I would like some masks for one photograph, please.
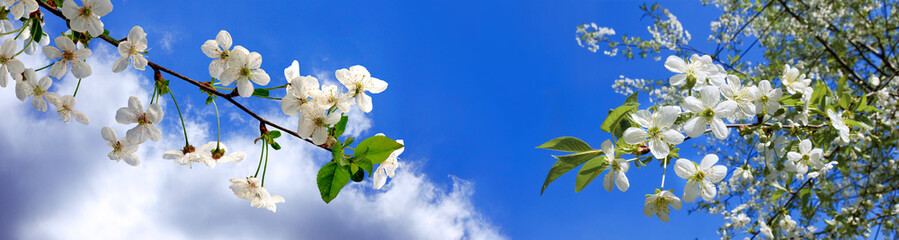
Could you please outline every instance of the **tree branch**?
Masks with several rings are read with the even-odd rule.
[[[148,61],[148,65],[155,69],[165,72],[173,76],[196,86],[205,91],[225,99],[252,117],[256,119],[262,124],[268,125],[285,132],[296,137],[304,140],[315,145],[311,140],[302,138],[297,132],[288,129],[265,119],[233,99],[234,94],[226,94],[218,91],[209,85],[207,85],[187,77],[169,69],[159,65],[151,61]],[[40,6],[68,23],[68,21],[61,11],[55,8],[42,1],[37,1]],[[119,41],[107,35],[100,35],[98,38],[102,39],[114,46],[118,46]],[[331,149],[324,145],[316,145],[317,147],[331,152]]]

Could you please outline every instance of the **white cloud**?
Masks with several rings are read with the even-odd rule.
[[[453,177],[453,188],[444,190],[415,168],[415,159],[402,159],[403,166],[383,190],[372,190],[370,182],[352,183],[329,205],[321,201],[315,182],[317,170],[329,158],[327,153],[301,140],[289,137],[278,139],[284,149],[271,152],[265,187],[275,194],[284,196],[287,201],[278,205],[278,214],[251,207],[248,201],[235,197],[228,188],[228,179],[252,175],[261,149],[251,141],[258,131],[253,123],[222,136],[231,150],[247,152],[249,158],[237,164],[221,164],[212,170],[203,165],[177,166],[160,158],[162,151],[179,148],[183,140],[176,113],[168,107],[162,126],[164,138],[160,143],[146,142],[138,152],[142,162],[138,168],[110,161],[105,157],[109,150],[100,136],[100,127],[111,126],[122,136],[128,127],[114,122],[115,110],[123,106],[131,94],[146,100],[149,73],[128,71],[114,75],[109,71],[116,55],[112,48],[102,45],[95,48],[90,62],[94,74],[82,82],[78,95],[79,108],[89,116],[92,125],[65,124],[55,118],[55,113],[37,113],[26,103],[18,102],[11,87],[0,89],[0,111],[7,115],[0,126],[0,151],[3,155],[0,165],[0,179],[15,196],[2,200],[6,206],[0,219],[9,235],[0,238],[35,239],[234,239],[261,238],[286,239],[461,239],[502,239],[495,227],[479,214],[469,198],[474,193],[472,183]],[[193,145],[200,145],[215,138],[214,123],[197,122],[185,117]],[[64,79],[50,90],[68,93],[74,89],[76,80]],[[364,120],[350,124],[361,133],[371,126],[370,120],[359,114],[352,118]],[[297,119],[273,114],[265,114],[275,122],[290,123]],[[207,116],[203,105],[186,111],[187,116]],[[40,56],[25,61],[27,66],[42,66]]]

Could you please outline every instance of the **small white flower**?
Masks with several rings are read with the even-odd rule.
[[[150,104],[145,113],[140,100],[136,97],[133,96],[129,98],[128,106],[118,109],[116,115],[116,121],[121,124],[127,124],[137,123],[138,125],[126,132],[126,136],[133,144],[140,144],[149,139],[153,141],[159,141],[161,138],[161,132],[154,124],[158,123],[162,120],[164,113],[158,104]]]
[[[739,78],[733,75],[726,75],[727,83],[720,86],[720,92],[725,98],[736,103],[736,109],[729,119],[733,120],[744,119],[750,119],[756,115],[756,108],[753,102],[755,93],[758,91],[756,86],[743,86]]]
[[[139,158],[134,154],[138,149],[138,144],[133,144],[125,138],[117,139],[117,136],[113,129],[109,127],[103,127],[101,131],[102,136],[106,141],[108,145],[114,149],[108,154],[109,159],[117,161],[124,160],[128,164],[132,166],[138,166],[140,162]]]
[[[26,82],[38,82],[39,80],[36,73],[34,69],[28,68],[23,73],[23,78],[16,80],[15,92],[18,99],[23,102],[28,95],[29,88],[33,87]]]
[[[240,47],[236,47],[230,52],[229,61],[229,66],[221,75],[222,85],[227,86],[234,82],[236,82],[238,92],[241,97],[248,97],[252,96],[254,89],[252,82],[263,86],[268,84],[270,80],[269,75],[262,69],[260,69],[262,62],[262,58],[260,54],[256,52],[249,52],[244,48]]]
[[[806,79],[806,74],[800,74],[798,68],[793,68],[787,64],[785,68],[781,77],[781,80],[784,86],[786,86],[787,90],[789,94],[794,94],[798,92],[801,92],[806,95],[812,93],[806,90],[810,88],[811,79]]]
[[[764,113],[767,115],[773,115],[780,107],[779,100],[782,96],[782,90],[779,88],[776,89],[772,88],[770,82],[767,80],[763,80],[759,82],[759,83],[754,94],[753,99],[755,106],[755,111],[760,114]]]
[[[173,160],[174,163],[182,165],[186,165],[192,162],[205,162],[202,154],[196,150],[193,146],[189,145],[180,150],[169,150],[164,152],[162,158],[169,160]]]
[[[304,109],[314,107],[311,100],[308,98],[313,97],[314,92],[318,91],[319,83],[315,77],[309,76],[300,76],[298,62],[293,60],[293,64],[284,70],[285,77],[288,82],[286,89],[287,94],[282,98],[281,105],[282,112],[283,112],[287,115],[296,115],[304,111]]]
[[[276,212],[276,203],[286,202],[284,198],[280,196],[271,196],[268,191],[261,186],[260,180],[254,177],[249,177],[245,179],[232,179],[228,180],[232,183],[229,187],[237,197],[248,200],[251,200],[251,206],[259,208],[265,207],[273,212]]]
[[[64,16],[70,21],[69,24],[72,30],[79,32],[86,33],[93,37],[97,37],[104,33],[104,25],[99,18],[111,12],[113,8],[110,0],[82,0],[83,6],[79,6],[72,0],[66,0],[63,2],[62,11]]]
[[[201,46],[201,50],[209,57],[214,59],[209,65],[209,72],[212,78],[220,79],[221,74],[227,69],[231,51],[232,39],[229,33],[222,29],[217,35],[215,40],[208,40]],[[244,47],[238,46],[234,48],[242,48]]]
[[[13,17],[13,19],[17,20],[21,18],[26,14],[30,14],[38,9],[39,6],[35,0],[3,0],[0,4],[1,5],[9,9],[10,13]]]
[[[773,234],[771,229],[761,218],[758,222],[760,226],[760,232],[768,239],[773,239]]]
[[[661,221],[666,222],[670,221],[668,216],[670,212],[669,205],[676,210],[679,210],[682,206],[681,200],[669,191],[661,191],[657,190],[655,194],[651,195],[647,195],[647,198],[644,203],[645,205],[643,212],[647,217],[651,217],[653,215],[657,215]]]
[[[382,92],[389,86],[385,81],[372,77],[368,70],[364,66],[356,65],[346,69],[341,69],[336,71],[335,75],[338,80],[347,87],[349,93],[355,98],[358,105],[362,111],[367,113],[371,111],[373,107],[371,97],[366,94],[365,91],[375,94]]]
[[[844,123],[842,117],[842,113],[835,113],[832,109],[827,109],[827,114],[831,121],[831,126],[838,130],[840,139],[847,144],[849,141],[850,128]]]
[[[672,55],[667,58],[664,66],[670,71],[678,74],[671,77],[669,81],[672,86],[681,86],[686,84],[689,77],[695,80],[697,85],[703,86],[711,72],[716,72],[710,56],[706,55],[701,57],[694,53],[690,58],[690,62],[688,63],[679,57]]]
[[[135,69],[144,70],[148,63],[148,62],[144,55],[148,46],[146,37],[147,35],[140,26],[134,26],[130,31],[127,40],[119,43],[118,48],[121,58],[114,63],[112,71],[116,73],[124,71],[128,66],[130,62],[133,65]]]
[[[316,145],[324,144],[328,138],[328,126],[339,122],[341,118],[341,114],[337,112],[331,112],[325,116],[325,109],[313,108],[306,109],[299,120],[298,129],[297,133],[301,137],[309,139],[311,138],[312,142]]]
[[[9,75],[13,75],[13,79],[17,79],[24,71],[25,67],[23,63],[17,59],[15,59],[15,54],[17,43],[11,38],[6,38],[0,46],[0,87],[7,87],[7,80]]]
[[[731,178],[732,180],[737,179],[751,180],[754,178],[752,174],[751,170],[748,165],[745,165],[741,167],[736,169],[735,169],[733,173]]]
[[[47,108],[47,102],[45,98],[47,96],[54,96],[49,94],[48,95],[48,90],[52,83],[52,79],[48,77],[42,77],[39,82],[32,81],[28,81],[24,83],[25,85],[23,89],[25,96],[32,97],[32,104],[35,109],[39,111],[46,112]]]
[[[329,84],[322,86],[320,91],[313,91],[314,96],[313,97],[319,108],[325,109],[329,109],[332,107],[337,107],[341,112],[346,113],[350,112],[350,107],[353,103],[352,96],[347,93],[340,93],[337,86]]]
[[[633,127],[629,128],[623,133],[623,137],[626,143],[631,144],[638,144],[648,141],[648,147],[655,158],[660,159],[667,157],[670,151],[668,144],[676,145],[682,143],[685,137],[679,132],[673,129],[670,129],[680,113],[680,108],[673,106],[665,106],[655,113],[652,113],[647,110],[641,110],[631,114],[632,119],[641,127]]]
[[[88,126],[89,120],[85,114],[79,111],[74,110],[76,105],[75,99],[73,95],[67,95],[60,97],[57,96],[49,97],[46,99],[55,106],[60,117],[60,119],[67,123],[73,118],[78,122]]]
[[[732,225],[737,229],[739,229],[744,227],[752,220],[744,213],[739,213],[739,214],[731,218]]]
[[[701,135],[705,132],[707,126],[711,126],[711,130],[718,139],[726,139],[730,131],[725,124],[722,119],[731,116],[737,108],[737,103],[731,100],[720,102],[720,95],[717,87],[709,86],[700,89],[701,100],[689,95],[685,100],[683,107],[688,112],[697,113],[697,115],[684,123],[684,129],[688,136],[693,137],[697,137]]]
[[[395,175],[395,170],[401,165],[398,161],[398,157],[404,150],[404,146],[391,153],[385,161],[380,164],[373,174],[373,183],[375,189],[381,189],[384,185],[388,177],[392,179]],[[395,141],[404,145],[404,141],[401,139]],[[382,133],[377,135],[383,135]]]
[[[688,180],[685,188],[683,197],[685,202],[693,202],[697,196],[701,195],[703,199],[710,202],[714,199],[717,194],[717,190],[714,184],[721,181],[727,175],[727,167],[720,165],[714,165],[719,159],[717,155],[711,154],[707,154],[702,160],[700,164],[691,161],[686,159],[677,159],[675,166],[675,172],[680,177]]]
[[[629,168],[629,163],[624,158],[615,158],[615,151],[613,143],[609,140],[607,140],[602,143],[601,148],[605,155],[605,159],[609,165],[611,170],[605,175],[603,184],[606,191],[611,191],[613,183],[615,184],[620,191],[625,192],[629,187],[629,182],[627,177],[625,174]]]
[[[66,74],[68,65],[71,65],[72,73],[75,78],[83,79],[91,75],[92,73],[91,67],[84,61],[92,55],[92,51],[86,48],[78,49],[75,43],[70,39],[64,36],[59,36],[54,40],[58,48],[51,46],[47,46],[43,47],[43,51],[46,57],[50,59],[60,58],[52,66],[50,69],[50,76],[60,79]]]
[[[817,169],[823,169],[825,166],[821,161],[823,157],[823,150],[820,148],[816,148],[812,149],[812,142],[808,139],[803,139],[799,145],[799,153],[795,152],[788,152],[787,155],[788,161],[785,162],[785,166],[788,171],[792,171],[801,174],[806,174],[808,171],[808,167],[811,166]]]
[[[202,154],[201,159],[208,167],[213,168],[219,163],[236,163],[241,161],[245,159],[247,155],[243,152],[237,152],[226,155],[227,149],[223,143],[212,141],[199,147],[198,151]]]

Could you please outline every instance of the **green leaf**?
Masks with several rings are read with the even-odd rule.
[[[582,190],[593,180],[600,174],[608,167],[607,161],[605,157],[597,157],[590,160],[583,165],[580,169],[576,178],[576,187],[575,191],[579,192]]]
[[[839,104],[842,109],[847,110],[849,109],[851,97],[849,93],[844,93],[840,95],[840,97]]]
[[[282,149],[281,148],[281,146],[276,142],[272,141],[270,145],[271,145],[273,149],[278,150]]]
[[[549,149],[553,150],[569,152],[581,152],[593,150],[588,144],[577,138],[571,137],[561,137],[551,140],[536,147],[537,148]]]
[[[578,153],[575,153],[563,156],[552,156],[558,159],[558,160],[552,167],[549,172],[541,190],[541,196],[549,184],[562,175],[574,168],[601,154],[603,152],[599,150],[592,150]]]
[[[359,166],[359,167],[363,169],[367,172],[369,172],[369,175],[370,177],[373,172],[373,165],[370,160],[366,159],[360,159],[362,160],[357,160],[356,162]]]
[[[615,129],[619,126],[619,122],[637,109],[638,105],[622,105],[611,111],[607,117],[604,121],[601,126],[601,130],[606,132],[613,133]]]
[[[342,166],[349,164],[348,160],[344,154],[344,149],[342,148],[336,148],[332,149],[332,158],[338,163]]]
[[[813,91],[811,98],[811,103],[815,105],[820,105],[824,99],[824,98],[827,94],[829,90],[824,82],[823,82],[819,80],[816,85]]]
[[[333,129],[334,129],[333,133],[335,133],[331,136],[334,136],[336,138],[340,136],[344,133],[346,126],[348,122],[348,117],[346,116],[342,116],[340,121],[336,124],[334,125]]]
[[[270,131],[269,134],[271,138],[271,139],[275,139],[281,136],[282,135],[280,131],[274,130],[275,131]]]
[[[350,174],[347,168],[343,166],[340,166],[336,163],[332,161],[323,166],[318,173],[317,178],[317,184],[321,194],[322,200],[327,203],[333,200],[344,186],[348,184],[350,179]]]
[[[39,43],[39,42],[43,35],[42,27],[41,27],[39,18],[32,18],[32,24],[30,34],[31,38],[35,43],[35,44]]]
[[[638,98],[638,93],[640,92],[634,92],[634,93],[627,97],[624,103],[624,105],[639,105]]]
[[[367,158],[374,164],[378,164],[384,161],[394,151],[403,147],[403,145],[385,136],[372,136],[359,143],[356,148],[354,153],[357,158]]]
[[[269,97],[270,93],[268,90],[260,88],[256,88],[253,93],[252,96],[259,97]]]
[[[212,96],[208,96],[205,102],[205,104],[209,104],[213,102],[214,98]]]
[[[787,191],[783,189],[779,189],[774,192],[774,193],[771,197],[771,201],[775,201],[783,196],[786,192]]]

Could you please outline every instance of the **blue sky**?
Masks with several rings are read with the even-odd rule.
[[[669,224],[642,215],[644,194],[653,193],[661,176],[659,168],[630,169],[630,191],[604,192],[599,180],[580,193],[574,193],[574,173],[559,178],[540,196],[539,189],[554,160],[551,151],[534,149],[536,145],[559,136],[578,136],[596,147],[611,136],[598,128],[608,110],[623,101],[624,96],[615,94],[610,85],[619,75],[651,79],[667,79],[670,75],[660,62],[607,57],[579,47],[574,39],[575,25],[592,22],[613,28],[618,32],[646,36],[647,19],[641,21],[637,1],[456,1],[450,2],[246,1],[113,1],[114,11],[102,19],[113,36],[125,36],[132,25],[141,25],[149,35],[150,60],[198,80],[208,80],[208,61],[199,46],[222,29],[229,31],[237,44],[263,55],[262,67],[272,76],[272,84],[284,84],[283,69],[298,59],[301,74],[318,76],[323,81],[335,81],[333,71],[359,64],[390,84],[386,92],[373,95],[374,110],[356,125],[364,138],[379,132],[405,140],[407,147],[400,160],[408,162],[407,180],[392,181],[425,196],[419,214],[432,215],[435,209],[464,209],[447,218],[487,228],[462,227],[465,237],[489,236],[493,233],[513,239],[622,239],[715,238],[721,217],[686,213],[695,203],[673,213]],[[153,180],[157,190],[176,186],[186,192],[157,195],[161,199],[147,205],[123,206],[106,211],[129,211],[150,221],[183,217],[201,220],[184,227],[164,227],[183,236],[207,236],[216,225],[205,224],[221,211],[231,219],[251,219],[234,225],[235,237],[241,227],[286,238],[293,236],[352,236],[348,235],[292,235],[290,227],[260,227],[276,225],[291,226],[286,220],[302,218],[306,207],[315,208],[313,216],[358,213],[343,209],[388,204],[382,195],[401,195],[400,186],[382,193],[360,183],[329,205],[312,201],[291,201],[291,187],[306,189],[295,194],[314,194],[314,176],[289,175],[317,170],[327,159],[326,154],[294,141],[297,151],[282,150],[283,161],[269,164],[276,183],[266,185],[273,193],[284,192],[287,201],[274,216],[231,196],[224,179],[207,169],[191,170],[157,159],[145,159],[137,169],[105,160],[105,152],[80,153],[96,155],[74,157],[84,162],[62,163],[80,170],[86,164],[101,164],[93,170],[126,172],[106,174],[91,191],[112,196],[108,201],[120,202],[112,192],[135,191]],[[56,174],[62,170],[33,162],[13,161],[1,165],[0,180],[12,181],[27,198],[67,197],[80,191],[75,187],[62,183],[92,176],[83,172]],[[54,130],[51,137],[71,141],[90,141],[106,152],[98,129],[111,121],[115,109],[125,105],[125,94],[92,116],[91,127],[61,123],[50,113],[36,113],[14,98],[10,87],[1,93],[4,106],[23,114],[11,117],[20,122],[38,120],[35,126]],[[705,40],[717,10],[692,1],[662,1],[695,37],[691,43],[701,49],[713,48]],[[241,136],[252,134],[257,123],[235,114],[238,109],[222,104],[227,137],[250,156],[246,161],[225,170],[235,178],[251,172],[258,149]],[[172,86],[190,120],[196,122],[191,133],[208,140],[213,135],[214,117],[195,88],[175,80]],[[36,227],[73,222],[65,220],[54,221],[50,210],[14,207],[0,219],[2,223],[14,222],[15,217],[50,217]],[[186,186],[181,182],[213,177],[210,194],[218,194],[224,203],[208,205],[198,203],[189,192],[207,186]],[[162,131],[173,140],[141,152],[177,147],[181,130],[173,107],[168,105]],[[313,229],[340,230],[344,227],[361,237],[426,235],[393,235],[397,229],[366,236],[375,230],[341,225],[357,218],[345,215]],[[241,100],[287,126],[296,127],[296,117],[277,116],[279,103],[260,99]],[[81,87],[99,89],[121,77],[101,74],[97,73]],[[128,92],[141,92],[152,72],[129,71],[126,77],[137,83]],[[0,230],[3,236],[36,238],[32,228],[24,225]],[[0,152],[12,152],[11,159],[26,151],[14,146],[15,136],[8,135],[0,143]],[[118,56],[98,40],[92,47],[101,64],[103,54]],[[681,195],[684,182],[672,173],[666,186]],[[47,30],[55,35],[64,29],[56,17],[47,16]],[[36,161],[49,161],[69,155],[43,153]],[[61,91],[73,88],[71,78],[55,88]],[[24,178],[11,169],[22,168],[30,172]],[[699,161],[699,154],[683,154],[684,158]],[[126,178],[130,185],[108,185]],[[19,205],[35,207],[23,200],[10,200]],[[292,158],[308,160],[289,167]],[[43,200],[48,205],[63,205],[62,201]],[[318,226],[313,218],[297,222]],[[13,134],[13,126],[5,125],[2,130]],[[79,104],[92,104],[90,96]],[[134,180],[143,175],[152,179]],[[126,128],[117,129],[121,137]]]

